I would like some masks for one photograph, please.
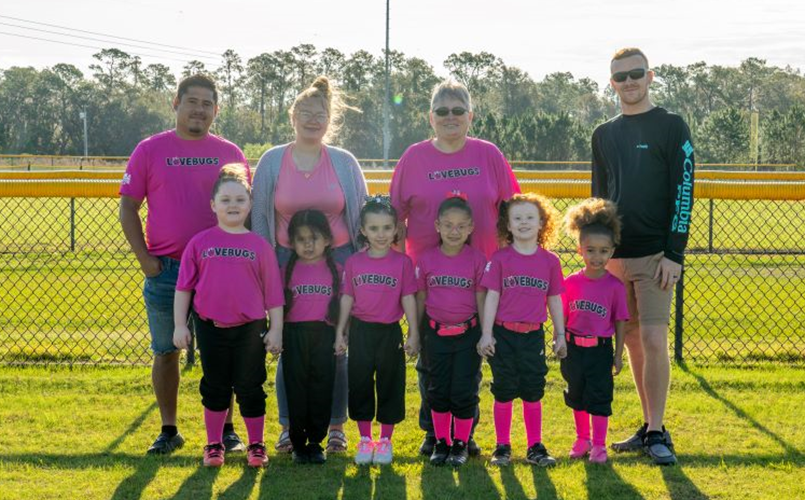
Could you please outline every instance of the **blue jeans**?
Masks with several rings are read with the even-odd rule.
[[[347,369],[347,355],[336,356],[336,367],[330,425],[336,425],[343,424],[347,419],[348,382]],[[282,356],[280,356],[277,367],[275,382],[279,418],[279,422],[284,428],[289,426],[289,414],[285,382],[283,373]],[[335,261],[343,265],[347,258],[354,253],[354,248],[351,243],[333,249],[333,256]],[[292,250],[278,245],[276,249],[277,259],[280,266],[284,266],[290,258]]]
[[[143,289],[143,294],[151,338],[151,348],[154,354],[158,356],[170,354],[178,350],[173,343],[174,322],[173,313],[174,297],[179,268],[179,261],[169,257],[159,256],[162,266],[161,273],[153,277],[146,277]]]

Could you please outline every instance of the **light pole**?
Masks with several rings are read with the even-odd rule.
[[[386,21],[385,54],[385,95],[383,109],[384,120],[383,131],[383,145],[384,165],[385,169],[389,167],[390,132],[389,117],[390,85],[390,73],[389,50],[389,14],[390,0],[386,0]]]
[[[88,146],[87,123],[87,115],[85,107],[81,113],[80,111],[79,117],[83,120],[84,150],[84,157],[88,157]]]

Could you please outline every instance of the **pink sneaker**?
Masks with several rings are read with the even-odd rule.
[[[259,468],[265,467],[268,465],[269,459],[266,453],[266,448],[264,442],[250,444],[247,448],[247,462],[250,467]]]
[[[393,458],[393,447],[391,441],[387,438],[381,438],[375,445],[373,460],[372,464],[379,465],[387,465],[391,463]]]
[[[370,437],[362,437],[357,447],[357,452],[354,460],[357,465],[368,465],[372,464],[375,448],[375,444]]]
[[[569,457],[573,459],[580,459],[585,457],[590,451],[592,447],[591,440],[577,439],[573,444],[569,453]]]
[[[589,462],[594,463],[598,463],[602,464],[607,462],[608,457],[607,455],[607,451],[605,446],[593,446],[590,452]]]
[[[225,450],[223,445],[220,443],[212,443],[204,447],[203,464],[206,467],[221,467],[224,463]]]

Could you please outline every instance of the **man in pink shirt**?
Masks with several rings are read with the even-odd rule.
[[[149,449],[148,454],[166,454],[182,446],[184,441],[176,426],[176,413],[179,379],[179,352],[173,344],[173,302],[181,255],[188,242],[195,234],[216,224],[216,218],[210,208],[210,196],[220,168],[228,163],[246,163],[246,158],[237,146],[208,132],[218,111],[215,83],[204,75],[194,75],[180,82],[173,104],[176,115],[176,128],[152,136],[139,143],[132,154],[121,184],[120,220],[123,231],[139,263],[145,279],[143,291],[151,336],[151,348],[155,355],[152,370],[152,382],[162,420],[162,431]],[[228,452],[246,449],[231,427],[232,413],[230,409],[224,440]],[[148,207],[145,235],[139,213],[142,202],[147,199]]]

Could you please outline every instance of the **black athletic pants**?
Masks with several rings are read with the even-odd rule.
[[[482,359],[478,354],[476,348],[481,336],[480,324],[470,328],[459,336],[439,336],[431,326],[426,314],[421,329],[423,361],[427,376],[426,395],[425,401],[430,408],[440,413],[450,412],[459,419],[475,418],[479,400],[479,374]]]
[[[196,335],[203,372],[200,385],[203,407],[216,412],[228,410],[234,391],[242,416],[250,418],[264,416],[266,394],[263,389],[266,378],[266,370],[265,366],[266,352],[261,334],[267,330],[267,320],[259,320],[230,328],[218,328],[212,322],[200,318],[196,315],[194,319],[196,327]]]
[[[543,328],[525,333],[514,332],[496,324],[493,329],[495,342],[495,355],[487,359],[492,370],[493,378],[491,389],[496,401],[507,402],[518,398],[527,402],[534,402],[539,401],[543,398],[548,370],[545,357],[545,341]]]
[[[602,416],[611,416],[614,387],[612,371],[614,352],[611,338],[603,341],[599,340],[599,345],[594,347],[578,347],[569,340],[567,350],[567,355],[560,363],[561,372],[567,384],[564,394],[566,405],[574,410],[585,411],[593,415]]]
[[[330,423],[336,360],[334,350],[335,328],[324,322],[283,323],[283,367],[289,415],[289,437],[295,449],[302,450],[308,442],[318,444],[325,438]]]
[[[357,421],[369,421],[376,420],[383,424],[396,424],[404,420],[405,408],[405,355],[403,349],[402,331],[399,323],[371,323],[352,317],[349,330],[348,343],[349,354],[348,361],[348,408],[350,419]]]

